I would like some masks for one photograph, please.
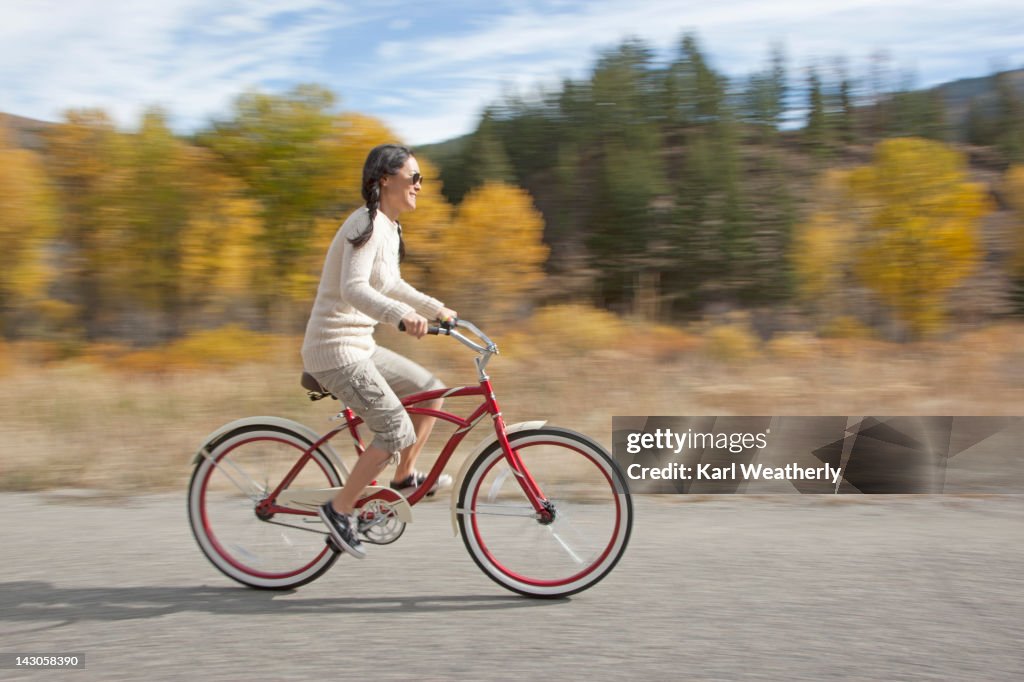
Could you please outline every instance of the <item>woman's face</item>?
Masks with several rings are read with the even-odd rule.
[[[415,210],[416,206],[417,195],[421,188],[421,180],[419,167],[415,157],[410,156],[400,170],[393,175],[384,176],[381,181],[381,204],[390,206],[396,213]]]

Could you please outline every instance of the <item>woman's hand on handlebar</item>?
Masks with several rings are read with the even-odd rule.
[[[438,320],[443,323],[449,322],[454,323],[458,318],[458,313],[455,311],[445,307],[438,313]]]
[[[421,315],[415,312],[411,312],[401,319],[401,323],[404,327],[404,332],[419,339],[427,333],[428,325],[427,319]]]
[[[455,324],[458,320],[458,315],[456,311],[446,308],[442,308],[438,315],[438,319],[441,323],[441,327],[430,325],[426,318],[412,311],[400,321],[398,326],[399,330],[417,338],[421,338],[425,334],[438,334],[441,329],[446,330],[454,328]]]

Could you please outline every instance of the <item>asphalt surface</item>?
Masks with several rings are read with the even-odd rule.
[[[506,592],[479,571],[449,527],[446,502],[419,504],[415,521],[397,544],[373,548],[365,562],[342,558],[323,578],[292,593],[259,592],[235,585],[216,571],[199,552],[187,526],[184,493],[119,500],[81,499],[73,494],[0,494],[5,520],[0,535],[4,568],[0,588],[0,653],[85,654],[86,670],[0,670],[1,679],[169,679],[202,676],[214,679],[347,679],[504,680],[530,677],[559,680],[649,679],[864,680],[1024,680],[1024,497],[719,496],[685,501],[673,496],[636,496],[637,516],[630,547],[616,570],[595,588],[563,601],[534,601]]]

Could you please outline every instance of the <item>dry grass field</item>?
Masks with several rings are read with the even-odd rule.
[[[765,343],[728,334],[641,334],[615,339],[607,349],[510,336],[495,339],[510,351],[494,359],[489,369],[507,422],[541,419],[590,434],[609,445],[612,415],[946,415],[1024,415],[1024,325],[1002,325],[966,333],[940,342],[905,344],[792,335]],[[0,490],[90,489],[110,494],[131,494],[144,490],[183,489],[190,471],[190,460],[207,434],[223,423],[244,416],[271,414],[295,419],[322,433],[332,427],[333,401],[310,403],[299,385],[299,339],[280,339],[262,350],[262,359],[230,364],[161,363],[159,354],[113,357],[99,352],[69,360],[40,363],[14,347],[7,348],[0,362]],[[381,342],[435,369],[449,385],[475,382],[472,354],[448,339],[413,340],[387,332]],[[483,421],[461,448],[464,455],[486,433]],[[449,407],[468,411],[473,404],[451,402]],[[437,453],[428,445],[425,464]]]

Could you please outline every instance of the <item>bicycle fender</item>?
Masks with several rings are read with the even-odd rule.
[[[293,431],[314,443],[322,437],[310,428],[298,422],[286,418],[270,416],[253,416],[239,419],[223,425],[206,437],[203,442],[203,446],[198,450],[192,461],[193,465],[198,464],[209,450],[210,445],[231,431],[241,427],[262,425],[280,427]],[[324,452],[336,467],[343,480],[346,480],[349,472],[338,455],[333,449],[329,441],[320,445],[320,450]]]
[[[497,441],[497,434],[492,434],[487,438],[483,439],[466,458],[453,484],[450,508],[451,521],[454,535],[458,536],[457,515],[458,496],[463,481],[471,465],[484,450]],[[506,427],[506,434],[511,434],[518,431],[542,428],[548,420],[538,420],[536,421],[520,422]]]

